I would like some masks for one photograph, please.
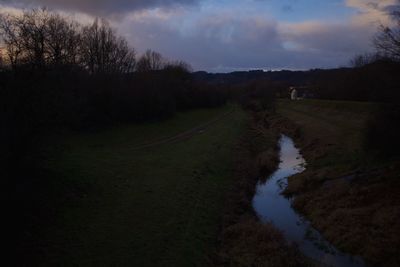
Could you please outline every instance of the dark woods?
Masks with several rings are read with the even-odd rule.
[[[4,47],[1,51],[0,87],[1,115],[1,162],[8,166],[22,156],[36,136],[43,132],[58,129],[67,129],[82,130],[109,126],[117,123],[146,121],[163,119],[172,116],[176,111],[200,107],[215,107],[226,102],[226,92],[193,81],[190,71],[190,66],[183,62],[168,61],[155,51],[148,51],[137,60],[134,51],[124,38],[118,36],[105,20],[95,20],[92,25],[82,25],[61,15],[43,10],[33,10],[18,16],[6,15],[0,16],[0,32]]]

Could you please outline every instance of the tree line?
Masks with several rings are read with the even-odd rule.
[[[3,42],[5,46],[5,60],[14,71],[22,67],[27,67],[31,69],[47,69],[56,67],[67,66],[79,67],[93,74],[98,73],[126,73],[132,71],[135,65],[135,51],[129,47],[125,39],[117,36],[115,32],[109,25],[107,21],[96,19],[92,25],[82,25],[75,21],[62,16],[56,13],[51,13],[44,9],[23,12],[23,15],[11,15],[9,14],[0,16],[0,29]]]
[[[0,103],[3,108],[0,117],[2,125],[1,136],[1,162],[8,166],[18,161],[36,137],[45,132],[61,129],[83,130],[104,127],[119,123],[158,120],[172,116],[177,111],[203,107],[214,107],[224,104],[227,100],[227,92],[217,87],[193,81],[190,66],[184,62],[168,60],[157,52],[149,50],[138,58],[134,49],[129,46],[127,40],[117,34],[107,21],[98,18],[90,25],[84,25],[62,15],[43,9],[35,9],[16,15],[7,14],[0,16],[0,38],[2,42],[0,74]]]

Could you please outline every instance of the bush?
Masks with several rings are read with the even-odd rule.
[[[400,105],[383,105],[379,112],[372,116],[368,123],[364,145],[365,145],[366,150],[371,152],[378,156],[383,158],[399,156],[400,154],[400,123]]]

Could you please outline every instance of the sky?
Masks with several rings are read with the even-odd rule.
[[[314,68],[330,68],[346,66],[354,55],[373,51],[372,38],[381,24],[390,26],[390,11],[400,6],[400,0],[0,0],[0,12],[6,13],[21,12],[19,10],[45,6],[51,10],[65,13],[84,23],[89,23],[96,17],[107,18],[120,35],[124,36],[139,55],[149,48],[159,52],[169,59],[186,61],[196,70],[203,70],[211,72],[226,72],[253,69],[276,70],[283,69],[300,70]]]

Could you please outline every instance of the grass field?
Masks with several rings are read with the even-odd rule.
[[[313,161],[312,164],[317,164],[321,167],[325,165],[334,164],[338,165],[343,162],[345,166],[351,161],[353,162],[359,160],[363,153],[363,148],[364,134],[369,117],[377,110],[379,104],[361,102],[339,101],[315,100],[291,101],[282,100],[278,102],[277,109],[279,113],[301,126],[301,128],[306,137],[312,137],[317,142],[324,147],[325,153],[324,157],[320,157],[317,161]]]
[[[287,118],[299,127],[301,133],[297,141],[307,161],[307,170],[303,173],[289,178],[289,184],[286,193],[296,195],[293,204],[295,208],[306,215],[316,227],[331,241],[339,247],[354,254],[361,255],[374,266],[397,266],[400,262],[398,250],[400,243],[399,235],[400,231],[396,218],[400,217],[399,178],[397,168],[399,161],[395,159],[387,160],[377,159],[367,152],[363,147],[366,124],[370,115],[378,109],[378,104],[370,103],[313,100],[291,101],[280,100],[277,104],[277,110],[280,115]]]
[[[72,188],[67,201],[63,202],[62,209],[55,212],[57,216],[40,236],[35,236],[35,232],[29,233],[31,242],[25,242],[25,248],[43,266],[207,266],[207,257],[215,246],[224,194],[231,183],[233,162],[232,150],[243,130],[246,118],[243,112],[237,106],[227,106],[219,109],[197,110],[179,114],[172,119],[163,122],[140,125],[125,125],[97,133],[73,134],[49,138],[46,146],[39,155],[41,168],[50,173],[56,187],[67,185]],[[226,113],[224,118],[215,122],[202,131],[180,140],[143,149],[134,149],[140,145],[175,135],[211,120]],[[42,201],[50,206],[44,195]]]

